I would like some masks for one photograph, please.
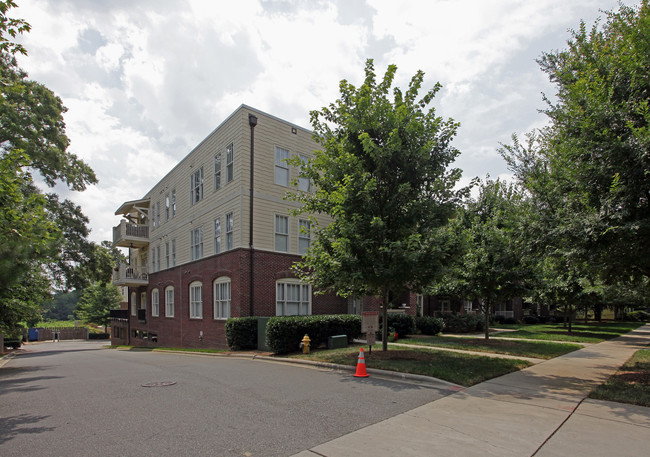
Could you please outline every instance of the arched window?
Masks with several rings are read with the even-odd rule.
[[[283,279],[276,282],[276,316],[303,315],[311,315],[311,285],[303,283],[299,280],[295,279]]]
[[[131,295],[131,314],[132,316],[136,316],[137,314],[137,296],[136,292],[132,292]]]
[[[190,294],[190,319],[202,319],[202,282],[196,281],[191,283],[189,288]]]
[[[152,317],[158,317],[159,315],[159,290],[156,288],[151,291],[151,307],[152,305],[151,313]]]
[[[229,277],[219,277],[214,282],[214,319],[226,319],[230,317],[231,309],[231,282]]]
[[[165,316],[169,318],[174,317],[174,286],[169,286],[165,288]]]

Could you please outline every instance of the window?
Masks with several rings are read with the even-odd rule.
[[[221,184],[221,153],[220,153],[215,156],[214,161],[214,189],[216,190],[220,188]]]
[[[466,313],[472,313],[473,308],[473,304],[471,300],[466,299],[464,300],[463,301],[463,306]]]
[[[169,221],[170,217],[170,198],[169,194],[166,194],[165,199],[165,220],[168,221]]]
[[[220,218],[216,218],[214,222],[214,235],[215,253],[218,254],[221,252],[221,227]]]
[[[175,215],[176,211],[176,193],[174,188],[171,192],[171,217],[172,219]]]
[[[161,248],[162,247],[158,246],[156,248],[156,254],[157,262],[156,267],[157,265],[157,271],[160,271],[161,269]]]
[[[151,293],[152,308],[151,313],[152,317],[158,317],[159,315],[159,293],[158,289],[153,289]]]
[[[165,245],[165,254],[166,262],[165,260],[166,268],[169,269],[170,267],[170,252],[169,247],[170,249],[169,242],[166,242]]]
[[[232,143],[226,147],[226,184],[232,181],[234,177],[234,167],[233,163],[234,161],[234,150]]]
[[[160,212],[160,203],[159,200],[156,204],[156,226],[160,227],[161,223]]]
[[[288,226],[288,216],[275,215],[275,250],[281,252],[288,252],[288,243],[289,239]]]
[[[174,286],[168,286],[165,290],[165,317],[174,317]]]
[[[176,254],[175,243],[175,239],[172,239],[171,242],[171,260],[172,266],[173,268],[176,264]]]
[[[310,181],[308,178],[299,176],[298,179],[298,190],[309,192],[310,190]],[[299,174],[303,170],[304,166],[308,163],[309,159],[307,156],[301,155],[300,154],[300,159],[302,164],[299,170]]]
[[[440,308],[442,313],[451,313],[451,305],[449,300],[441,300],[440,303]]]
[[[230,250],[233,249],[233,234],[234,228],[233,213],[228,213],[226,216],[226,250]]]
[[[226,277],[220,277],[214,281],[214,319],[226,319],[230,317],[231,295],[231,285],[230,278]]]
[[[310,228],[310,221],[301,219],[299,222],[299,233],[298,238],[299,236],[298,254],[302,255],[306,254],[310,246],[311,239]]]
[[[203,168],[201,167],[196,171],[191,174],[190,192],[191,202],[192,205],[202,200],[203,196]]]
[[[203,252],[203,233],[202,226],[198,228],[191,231],[190,243],[191,251],[191,260],[197,260],[202,258]]]
[[[202,282],[193,282],[190,286],[190,318],[195,319],[202,319]]]
[[[156,272],[156,265],[155,252],[155,248],[152,247],[151,250],[151,271],[152,273]]]
[[[146,302],[147,304],[146,295],[147,297],[146,292],[141,292],[141,298],[140,309],[146,309]]]
[[[276,316],[303,315],[311,315],[311,286],[300,282],[296,280],[285,280],[276,282]]]
[[[137,314],[137,296],[135,292],[132,292],[131,295],[131,314],[132,316],[136,316]]]
[[[287,187],[289,183],[289,170],[288,165],[286,161],[289,157],[289,151],[279,147],[275,147],[275,184],[280,185]]]

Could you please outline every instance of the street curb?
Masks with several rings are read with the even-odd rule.
[[[1,357],[0,358],[0,368],[1,368],[5,365],[12,359],[15,357],[15,353],[11,352],[12,353],[5,354]]]

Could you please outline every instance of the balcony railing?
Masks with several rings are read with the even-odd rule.
[[[119,225],[113,228],[113,242],[114,246],[130,247],[141,248],[149,244],[149,225],[137,224],[122,220]]]
[[[127,264],[121,263],[118,270],[113,272],[113,283],[117,286],[125,286],[136,287],[146,285],[148,285],[148,272],[146,268],[142,267],[134,267]]]

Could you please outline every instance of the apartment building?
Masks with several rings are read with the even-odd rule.
[[[114,284],[128,288],[128,309],[112,312],[113,343],[146,346],[222,348],[226,346],[224,324],[228,317],[298,315],[360,312],[360,301],[342,299],[331,294],[315,295],[312,287],[296,278],[290,268],[311,245],[310,223],[306,216],[292,216],[289,211],[297,204],[283,199],[288,191],[310,192],[310,183],[298,177],[299,169],[288,165],[284,159],[298,156],[306,161],[317,147],[310,131],[242,104],[143,197],[123,203],[116,212],[122,219],[113,231],[113,245],[128,248],[128,260],[114,272]]]

